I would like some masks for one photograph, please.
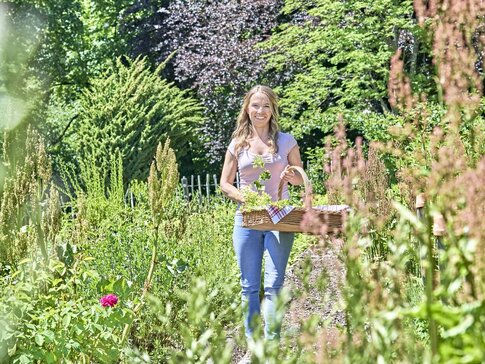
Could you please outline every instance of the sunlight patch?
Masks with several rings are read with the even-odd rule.
[[[25,102],[20,99],[10,96],[3,91],[0,90],[0,110],[3,110],[0,114],[0,129],[11,129],[15,128],[22,119],[26,115],[27,109]]]

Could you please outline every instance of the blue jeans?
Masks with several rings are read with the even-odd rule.
[[[255,331],[251,324],[255,315],[259,315],[261,310],[259,297],[263,256],[265,261],[264,278],[264,294],[265,298],[263,312],[265,325],[264,330],[265,338],[270,340],[279,338],[281,325],[280,320],[276,316],[276,299],[283,285],[287,263],[294,239],[294,233],[287,233],[275,231],[260,231],[242,227],[242,215],[236,212],[233,236],[233,243],[238,263],[241,273],[242,297],[246,309],[244,319],[246,337],[250,338]]]

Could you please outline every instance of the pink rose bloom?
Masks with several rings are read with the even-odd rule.
[[[101,305],[104,307],[111,307],[115,306],[118,302],[118,297],[114,294],[110,294],[103,296],[100,300]]]

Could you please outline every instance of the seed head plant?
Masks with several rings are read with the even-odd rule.
[[[5,134],[3,146],[3,161],[7,168],[7,175],[5,179],[0,201],[0,262],[5,265],[9,265],[13,267],[28,254],[35,255],[39,250],[46,260],[48,256],[48,243],[53,241],[59,229],[60,215],[59,195],[56,189],[51,183],[51,162],[46,152],[42,138],[35,129],[28,127],[24,141],[20,141],[22,133],[13,131]],[[24,156],[12,155],[13,150],[10,143],[16,143],[18,150],[23,150]]]
[[[139,302],[133,310],[134,314],[138,313],[142,306],[151,286],[157,260],[159,245],[163,240],[167,240],[168,236],[172,231],[168,213],[173,202],[178,184],[179,178],[175,153],[170,147],[170,141],[168,138],[162,148],[161,143],[158,145],[154,160],[151,165],[148,180],[148,186],[149,202],[152,214],[153,231],[152,244],[152,255],[149,268],[147,274]],[[122,337],[122,343],[126,342],[131,327],[131,323],[125,326]]]
[[[392,205],[387,192],[390,186],[388,175],[389,174],[382,160],[382,155],[372,143],[369,148],[365,162],[365,166],[357,187],[365,204],[369,207],[369,215],[373,221],[383,224],[392,217]]]
[[[160,143],[157,148],[155,158],[151,165],[148,179],[149,197],[149,201],[152,213],[154,226],[158,227],[166,215],[169,205],[173,199],[176,188],[178,184],[179,176],[177,169],[177,164],[175,155],[173,151],[170,147],[170,140],[167,139],[163,147]]]
[[[454,1],[442,0],[427,4],[422,1],[415,1],[416,14],[421,25],[431,31],[433,46],[433,61],[437,68],[438,87],[441,91],[442,97],[441,101],[445,110],[439,125],[428,133],[429,158],[423,158],[423,152],[416,149],[415,161],[427,161],[420,165],[422,173],[417,176],[404,167],[403,174],[407,174],[409,181],[426,193],[429,208],[442,215],[448,227],[450,243],[470,239],[476,253],[473,262],[462,262],[473,270],[476,290],[481,291],[480,287],[483,280],[483,260],[477,257],[483,257],[483,223],[478,223],[477,219],[483,221],[484,212],[483,201],[483,143],[485,139],[483,132],[483,120],[480,116],[482,95],[482,78],[479,72],[483,58],[484,40],[482,19],[485,14],[485,4],[478,0]],[[406,112],[418,109],[416,99],[426,99],[423,95],[413,95],[410,89],[390,87],[396,97],[389,99],[398,107],[399,102]],[[410,83],[403,71],[401,62],[397,53],[392,61],[390,85],[400,83],[396,80],[401,78],[401,84]],[[422,113],[411,122],[415,125],[422,124]],[[464,257],[463,247],[457,248]],[[404,108],[402,100],[407,100]],[[468,281],[471,285],[470,275]]]
[[[42,215],[42,229],[44,233],[47,240],[52,243],[52,247],[54,250],[56,241],[56,237],[61,227],[61,213],[62,215],[59,192],[52,182],[49,189],[49,193],[47,201],[45,203],[46,205],[44,213]]]

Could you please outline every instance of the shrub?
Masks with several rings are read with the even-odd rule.
[[[99,164],[109,163],[108,157],[118,152],[122,155],[125,184],[134,179],[144,179],[148,176],[150,163],[159,142],[170,137],[179,158],[186,154],[194,137],[193,132],[201,121],[202,108],[186,91],[182,91],[172,84],[160,78],[159,73],[165,64],[161,64],[153,73],[144,59],[138,59],[125,65],[118,59],[114,67],[102,76],[92,81],[92,86],[84,91],[79,100],[78,114],[72,127],[73,131],[66,140],[68,147],[75,151],[77,161],[95,161]]]

